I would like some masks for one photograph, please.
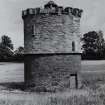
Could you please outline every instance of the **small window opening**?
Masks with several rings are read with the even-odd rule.
[[[36,33],[36,29],[35,25],[32,25],[32,36],[34,37]]]
[[[72,51],[75,51],[75,42],[73,40],[72,45]]]

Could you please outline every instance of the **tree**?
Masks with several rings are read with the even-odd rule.
[[[16,55],[19,54],[24,54],[24,47],[21,46],[17,48],[14,52]]]
[[[1,38],[1,43],[0,43],[3,48],[7,48],[13,50],[14,46],[13,48],[13,44],[11,38],[5,35],[4,34]]]
[[[89,32],[83,35],[82,41],[83,43],[82,47],[83,51],[83,54],[88,55],[89,58],[90,56],[90,58],[94,56],[95,57],[102,57],[103,55],[104,47],[104,43],[105,41],[104,40],[102,31],[97,32],[93,31],[92,31],[90,32]]]
[[[97,33],[99,38],[98,38],[97,42],[98,48],[98,52],[99,54],[103,54],[103,52],[105,48],[105,41],[103,37],[103,32],[101,30]]]
[[[96,52],[97,48],[97,44],[96,44],[98,37],[97,33],[94,31],[90,32],[89,32],[83,35],[82,42],[83,40],[83,45],[82,46],[83,52],[88,53],[92,53]]]
[[[23,62],[24,60],[24,47],[21,46],[17,48],[14,52],[14,60],[16,61]]]
[[[5,35],[4,34],[1,38],[0,47],[0,60],[5,61],[10,61],[11,60],[14,53],[13,50],[13,45],[10,37],[9,37]]]

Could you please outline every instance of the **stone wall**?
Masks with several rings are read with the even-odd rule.
[[[51,54],[47,55],[42,54],[38,55],[40,54],[36,55],[26,55],[25,60],[25,82],[27,85],[31,85],[32,87],[32,85],[36,88],[43,87],[47,90],[56,90],[63,89],[63,90],[68,88],[69,90],[70,88],[70,76],[74,75],[78,75],[76,76],[80,75],[78,74],[80,69],[81,69],[81,56],[76,54]],[[78,83],[78,80],[77,81]]]
[[[24,19],[24,32],[25,48],[25,53],[28,54],[32,54],[47,53],[79,53],[81,52],[80,39],[80,28],[79,30],[80,24],[80,18],[71,16],[72,15],[63,15],[65,14],[59,15],[53,15],[49,14],[51,15],[42,15],[26,16],[28,17]],[[72,51],[72,42],[73,40],[76,44],[76,48],[75,52]],[[33,29],[34,26],[34,31]]]
[[[24,11],[23,10],[22,17],[24,21],[24,36],[25,56],[25,81],[26,85],[31,87],[31,86],[36,88],[34,89],[39,89],[52,90],[66,89],[71,87],[71,81],[74,77],[74,85],[75,83],[77,88],[78,82],[79,71],[81,68],[81,59],[80,52],[81,54],[80,37],[81,37],[80,30],[80,21],[82,10],[75,8],[68,7],[64,8],[56,5],[55,3],[50,1],[44,7],[44,9],[38,8],[32,9],[28,9]],[[69,79],[73,76],[75,76],[71,79]]]

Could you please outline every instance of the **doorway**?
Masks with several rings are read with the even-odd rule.
[[[78,83],[77,74],[71,74],[70,77],[70,89],[77,89],[78,87]]]

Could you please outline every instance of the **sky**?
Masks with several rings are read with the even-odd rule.
[[[0,38],[3,35],[8,35],[12,40],[14,44],[15,49],[16,48],[24,45],[24,40],[23,25],[23,21],[21,15],[22,10],[24,10],[28,8],[43,7],[43,5],[47,3],[50,0],[0,0]],[[81,33],[83,34],[89,31],[97,31],[102,30],[104,33],[104,38],[105,36],[105,0],[52,0],[59,5],[66,7],[66,6],[78,8],[83,9],[83,12],[81,20]]]

